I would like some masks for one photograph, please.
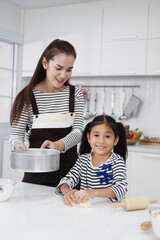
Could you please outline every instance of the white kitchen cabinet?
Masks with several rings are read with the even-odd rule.
[[[150,199],[156,199],[160,201],[160,191],[159,186],[160,180],[160,176],[159,172],[160,168],[160,153],[154,153],[154,151],[149,153],[145,151],[140,151],[142,152],[129,152],[129,155],[127,161],[127,169],[128,189],[128,197],[139,196],[146,196]]]
[[[148,32],[148,38],[160,38],[160,1],[158,0],[152,0],[151,2],[150,0],[149,9],[149,15]]]
[[[101,71],[101,75],[144,75],[145,73],[146,61],[146,52],[147,40],[138,40],[136,41],[119,41],[107,42],[103,42],[102,47],[102,54]]]
[[[57,38],[66,40],[72,43],[75,47],[77,54],[77,58],[73,70],[73,75],[87,75],[87,76],[100,74],[100,60],[101,38],[102,14],[102,7],[93,6],[88,4],[82,5],[73,5],[47,9],[42,9],[27,11],[25,15],[24,39],[23,68],[23,77],[27,72],[31,75],[40,56],[42,52],[42,49],[52,41]],[[40,38],[42,40],[39,42]]]
[[[148,4],[144,1],[134,1],[123,0],[119,1],[106,1],[103,12],[103,36],[102,40],[104,41],[123,40],[128,40],[133,39],[131,40],[140,39],[146,39],[147,37],[147,28],[148,8]]]
[[[149,39],[148,42],[147,60],[147,75],[160,75],[160,39]]]
[[[104,6],[103,15],[103,23],[102,44],[101,75],[146,75],[146,60],[147,38],[148,9],[148,4],[144,1],[134,1],[130,2],[125,0],[122,0],[118,2],[112,1],[113,2],[108,1]]]

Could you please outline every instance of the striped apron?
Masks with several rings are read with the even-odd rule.
[[[69,107],[69,113],[64,114],[60,113],[39,114],[34,94],[32,96],[32,100],[31,102],[34,115],[33,119],[33,123],[29,140],[30,142],[30,148],[40,148],[42,144],[45,140],[57,141],[64,137],[71,132],[75,114],[74,112],[75,86],[70,86]],[[52,172],[42,173],[25,173],[22,181],[24,182],[43,185],[56,187],[61,179],[61,178],[65,176],[74,164],[77,159],[77,146],[75,146],[65,152],[60,154],[60,169],[56,171]]]

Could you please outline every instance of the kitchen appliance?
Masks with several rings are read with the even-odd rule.
[[[59,169],[60,159],[60,153],[58,150],[46,149],[34,148],[30,148],[26,151],[20,149],[11,151],[11,167],[14,169],[21,170],[27,172],[46,172],[55,171]]]

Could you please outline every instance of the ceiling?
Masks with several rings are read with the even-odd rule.
[[[4,0],[4,1],[15,5],[20,7],[24,9],[33,9],[53,7],[57,6],[73,4],[79,3],[90,2],[97,1],[95,0]]]

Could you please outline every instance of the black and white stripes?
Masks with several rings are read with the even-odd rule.
[[[93,166],[92,163],[91,154],[85,154],[80,156],[75,164],[68,174],[62,179],[61,180],[58,186],[64,183],[68,184],[70,188],[72,188],[77,185],[78,182],[81,181],[81,186],[79,187],[83,190],[88,189],[100,189],[109,187],[113,190],[116,195],[118,201],[121,201],[126,195],[127,191],[126,170],[125,164],[123,158],[117,154],[113,153],[110,158],[109,158],[105,164],[111,167],[105,169],[107,176],[109,176],[107,182],[104,180],[104,164],[103,164],[98,167]],[[57,187],[56,192],[59,193],[59,187]],[[97,176],[97,173],[99,173],[99,176]]]
[[[43,93],[36,90],[35,89],[33,90],[37,105],[38,106],[39,114],[41,114],[60,113],[64,114],[69,113],[69,87],[67,86],[63,91],[55,93]],[[71,133],[64,137],[63,139],[65,143],[66,149],[64,150],[67,150],[75,145],[80,142],[84,125],[84,100],[82,92],[79,88],[75,87],[75,104],[74,109],[75,115],[74,119]],[[32,126],[33,122],[33,113],[32,108],[30,105],[28,113],[23,111],[20,119],[18,123],[14,124],[13,124],[10,137],[10,143],[13,145],[14,142],[20,142],[24,143],[25,140],[27,140],[28,144],[29,145],[28,141]],[[28,134],[26,134],[26,128],[28,124],[29,128]],[[25,139],[25,135],[26,135],[26,139]]]

